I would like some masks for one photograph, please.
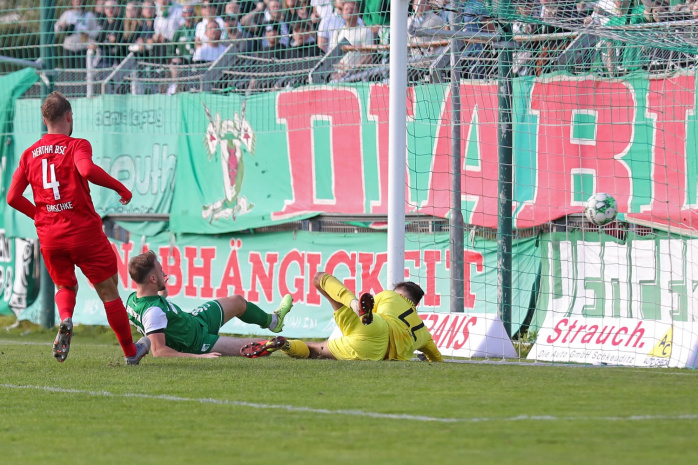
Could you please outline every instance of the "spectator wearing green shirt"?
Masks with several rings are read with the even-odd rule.
[[[626,43],[618,41],[602,41],[602,58],[606,71],[612,76],[620,75],[625,73],[638,70],[644,67],[648,64],[649,58],[642,45]],[[616,14],[610,17],[606,23],[606,26],[634,25],[652,22],[652,12],[654,5],[653,0],[645,0],[634,5],[630,5],[630,11],[626,12],[622,11],[623,3],[621,0],[615,0],[612,5]]]
[[[195,50],[195,40],[196,28],[195,13],[193,5],[184,5],[182,12],[183,21],[179,28],[175,31],[172,41],[172,46],[168,55],[172,57],[172,64],[186,64],[191,63]]]

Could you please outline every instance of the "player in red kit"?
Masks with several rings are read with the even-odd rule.
[[[7,201],[10,206],[33,219],[36,227],[42,255],[48,271],[57,289],[55,299],[61,322],[53,348],[53,356],[62,363],[68,355],[73,331],[72,319],[78,286],[75,270],[76,264],[93,285],[105,307],[107,319],[123,350],[128,365],[137,365],[150,349],[150,341],[146,336],[134,344],[127,313],[117,290],[117,261],[110,244],[102,229],[102,222],[92,203],[88,182],[111,189],[121,196],[120,202],[125,205],[131,200],[132,194],[124,185],[93,163],[91,145],[87,140],[70,137],[73,129],[73,117],[70,103],[61,93],[53,92],[45,100],[41,108],[48,133],[23,153],[8,190]],[[22,195],[29,184],[32,188],[34,204]]]

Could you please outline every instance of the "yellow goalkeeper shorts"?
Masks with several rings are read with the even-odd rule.
[[[344,306],[334,312],[335,320],[343,335],[342,337],[328,340],[328,348],[337,360],[373,360],[378,361],[384,359],[387,351],[389,339],[389,330],[386,321],[378,314],[374,314],[373,322],[369,325],[363,325],[360,319],[349,307]]]

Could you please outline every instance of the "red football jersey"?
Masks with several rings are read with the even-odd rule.
[[[101,217],[96,213],[91,197],[88,181],[81,176],[76,166],[77,161],[84,158],[92,158],[91,144],[86,140],[74,138],[60,134],[46,134],[22,154],[19,166],[32,188],[36,211],[34,220],[40,242],[43,247],[73,246],[88,242],[98,234],[103,234]]]

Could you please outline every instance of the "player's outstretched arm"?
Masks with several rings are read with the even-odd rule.
[[[94,164],[90,158],[83,158],[76,161],[76,166],[80,174],[91,183],[114,190],[121,196],[120,202],[124,205],[128,204],[132,197],[132,193],[120,182],[108,174],[100,167]]]
[[[14,172],[7,196],[7,201],[8,205],[29,217],[33,220],[35,216],[36,208],[34,204],[22,195],[29,184],[28,180],[22,171],[18,170]]]
[[[151,342],[151,352],[154,357],[179,357],[202,358],[217,358],[221,356],[221,354],[216,352],[212,352],[205,354],[192,354],[179,352],[165,345],[165,335],[162,333],[152,333],[147,335]]]
[[[438,348],[431,338],[423,347],[416,349],[422,351],[427,358],[431,362],[443,362],[443,357]]]

